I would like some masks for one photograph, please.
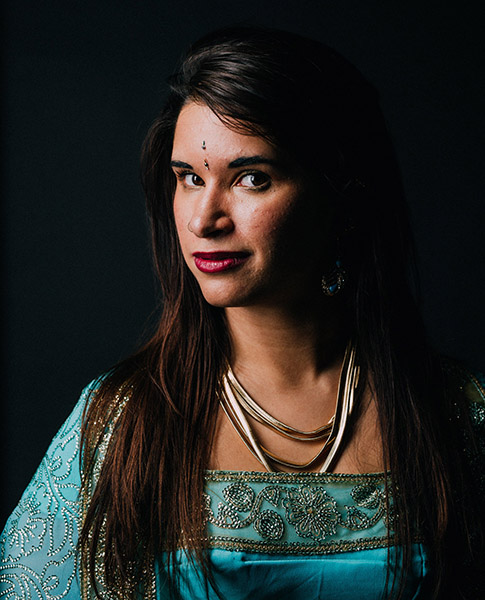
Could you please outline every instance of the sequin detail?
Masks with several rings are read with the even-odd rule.
[[[359,475],[335,475],[306,473],[300,474],[270,473],[208,472],[206,479],[205,508],[208,525],[208,546],[254,551],[306,553],[317,548],[322,553],[330,553],[350,548],[387,545],[391,520],[386,507],[385,486],[385,474]]]
[[[247,473],[209,470],[206,475],[206,507],[208,518],[208,544],[210,548],[305,555],[328,554],[386,547],[386,530],[392,530],[392,503],[389,512],[385,510],[384,474],[352,475],[268,473]],[[85,574],[81,573],[76,548],[82,515],[90,499],[88,493],[81,504],[79,500],[80,478],[79,465],[81,416],[90,394],[95,393],[96,383],[86,388],[73,412],[54,439],[39,467],[0,536],[0,598],[30,600],[93,599]],[[485,445],[485,401],[484,380],[455,367],[450,389],[463,394],[468,401],[472,426],[477,435],[477,445],[473,451],[464,434],[463,449],[476,473],[477,488],[484,483]],[[110,425],[99,450],[90,494],[98,477],[113,430]],[[142,598],[155,598],[157,593],[153,565],[146,565],[146,585]],[[96,557],[96,571],[102,581],[104,549],[103,540]],[[120,415],[127,398],[117,397]]]
[[[482,496],[485,495],[485,376],[481,374],[471,374],[452,362],[445,362],[444,367],[449,379],[449,388],[453,390],[457,389],[463,396],[468,405],[468,414],[473,432],[474,443],[472,443],[467,428],[459,425],[463,420],[461,405],[456,400],[454,403],[455,413],[453,417],[456,421],[462,436],[462,449],[473,472],[476,483],[476,492]]]
[[[94,467],[88,485],[83,488],[81,497],[82,511],[82,520],[84,520],[90,500],[97,484],[105,457],[118,420],[131,396],[131,390],[127,389],[124,393],[115,394],[113,401],[114,411],[113,418],[104,432],[102,440],[96,451]],[[104,568],[104,558],[106,550],[105,533],[102,529],[100,536],[95,558],[95,575],[98,588],[102,592],[104,600],[119,600],[120,596],[116,591],[108,588],[106,584]],[[143,598],[147,600],[153,600],[156,596],[156,584],[155,575],[152,563],[144,565],[143,572],[142,591],[133,585],[129,585],[129,589],[124,592],[123,598]],[[80,566],[81,574],[81,600],[96,600],[97,596],[89,580],[89,574],[86,567],[89,563],[89,554]]]
[[[316,488],[312,488],[308,486],[297,488],[289,488],[287,491],[287,498],[282,502],[286,509],[286,517],[289,523],[297,529],[299,536],[316,540],[324,540],[328,535],[336,534],[336,527],[339,520],[339,514],[337,510],[337,503],[322,487]]]
[[[79,469],[80,434],[79,425],[82,412],[90,392],[88,388],[82,395],[71,416],[62,427],[54,439],[19,503],[8,520],[0,540],[0,597],[5,598],[29,600],[58,600],[80,596],[77,575],[78,563],[76,549],[80,513],[78,499],[80,478]]]

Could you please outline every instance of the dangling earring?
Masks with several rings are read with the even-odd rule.
[[[344,287],[345,283],[346,272],[342,267],[341,261],[337,259],[336,265],[332,271],[326,275],[322,275],[321,283],[322,289],[324,294],[328,296],[334,296]]]

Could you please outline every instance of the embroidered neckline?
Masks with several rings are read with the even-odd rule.
[[[386,478],[391,478],[391,472],[359,473],[331,473],[309,472],[298,473],[278,472],[248,471],[207,469],[204,476],[205,482],[216,481],[234,481],[241,480],[255,482],[284,483],[299,483],[312,482],[326,484],[324,483],[365,482],[385,483]]]
[[[305,554],[328,554],[352,550],[385,546],[392,537],[393,520],[392,499],[386,500],[385,474],[339,474],[312,473],[209,471],[205,477],[205,510],[207,522],[207,540],[209,547],[254,552]]]

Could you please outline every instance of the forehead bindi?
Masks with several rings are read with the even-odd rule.
[[[231,161],[241,156],[260,155],[270,158],[274,157],[274,150],[265,140],[253,135],[245,135],[228,128],[207,106],[191,103],[183,108],[179,116],[175,131],[172,156],[172,160],[183,160],[190,156],[205,159]]]

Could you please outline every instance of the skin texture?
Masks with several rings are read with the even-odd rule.
[[[207,107],[191,103],[182,110],[175,132],[172,156],[174,161],[191,165],[192,169],[173,167],[178,180],[174,201],[174,212],[179,237],[185,260],[196,278],[207,301],[213,305],[223,307],[300,301],[310,288],[318,287],[323,253],[325,223],[319,223],[325,216],[317,214],[302,175],[267,142],[259,137],[240,134],[226,127]],[[193,252],[234,251],[248,253],[248,259],[238,267],[222,273],[203,274],[194,263]],[[238,159],[258,156],[273,163],[258,162],[249,166],[231,167],[230,163]],[[308,234],[311,227],[316,234]]]
[[[244,135],[228,127],[206,106],[190,103],[182,109],[175,131],[171,164],[178,181],[173,203],[174,215],[183,255],[207,302],[224,309],[232,344],[231,366],[242,385],[263,408],[281,420],[301,429],[313,429],[327,422],[334,413],[342,358],[347,339],[340,299],[324,297],[320,287],[321,275],[333,261],[329,257],[332,239],[331,210],[316,182],[265,140],[254,135]],[[368,472],[381,470],[380,441],[377,434],[375,406],[369,393],[352,436],[334,467],[335,472]],[[262,470],[261,464],[252,457],[221,410],[211,461],[212,469]],[[276,453],[298,462],[306,462],[318,452],[322,442],[303,443],[281,437],[249,418],[251,425],[261,443]],[[194,253],[214,253],[218,252],[236,253],[245,260],[225,270],[207,273],[198,268]],[[240,165],[242,158],[251,160],[251,165]]]

